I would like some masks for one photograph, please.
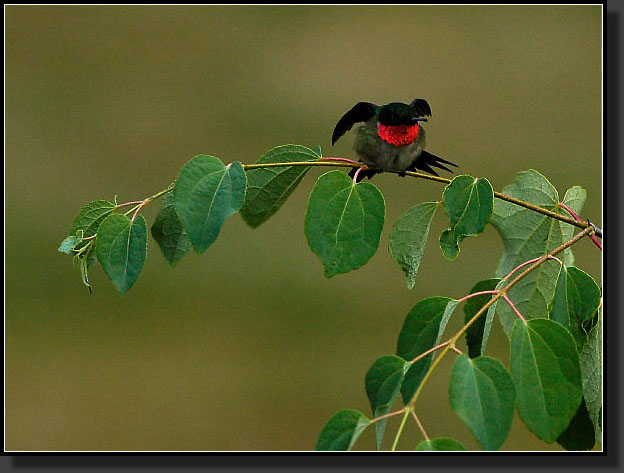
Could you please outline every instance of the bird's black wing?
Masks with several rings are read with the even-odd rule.
[[[374,104],[366,102],[360,102],[355,105],[346,113],[343,116],[336,125],[332,137],[332,145],[334,145],[337,140],[349,130],[350,130],[355,123],[368,121],[375,113],[377,106]]]
[[[423,99],[417,98],[410,103],[410,105],[416,112],[418,117],[427,116],[431,116],[432,114],[431,109],[427,101]]]
[[[432,166],[438,168],[443,169],[449,172],[453,172],[451,169],[443,165],[442,163],[447,164],[451,166],[457,167],[457,165],[451,162],[430,153],[426,151],[422,151],[421,155],[405,170],[411,171],[415,171],[418,169],[429,173],[438,176],[437,172],[430,167]]]

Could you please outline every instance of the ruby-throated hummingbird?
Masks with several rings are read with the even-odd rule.
[[[358,176],[358,181],[365,176],[370,179],[374,174],[385,171],[398,171],[400,175],[405,176],[405,172],[419,169],[434,175],[438,175],[431,166],[453,172],[441,163],[456,166],[458,165],[425,151],[425,131],[419,123],[427,120],[426,116],[431,116],[431,108],[426,100],[416,98],[409,105],[396,102],[381,106],[366,102],[359,102],[338,121],[332,136],[332,145],[356,123],[365,122],[358,129],[354,144],[354,148],[361,162],[374,169],[362,170]],[[352,178],[358,168],[353,168],[349,174]]]

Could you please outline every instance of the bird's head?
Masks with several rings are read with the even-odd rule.
[[[421,129],[419,125],[420,121],[428,121],[423,117],[421,112],[417,110],[411,105],[395,102],[377,108],[376,112],[378,120],[377,129],[380,138],[386,142],[398,146],[406,145],[411,143],[417,139]]]
[[[403,103],[395,102],[380,107],[376,110],[378,117],[379,123],[385,126],[412,126],[418,124],[419,121],[427,121],[427,119],[419,115],[419,114],[412,106]]]

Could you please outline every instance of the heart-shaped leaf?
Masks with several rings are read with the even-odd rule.
[[[520,264],[549,252],[569,239],[575,228],[571,225],[500,199],[496,199],[491,222],[503,240],[504,250],[496,272],[496,277],[503,277]],[[561,265],[553,260],[549,260],[530,273],[518,284],[511,288],[508,294],[519,311],[527,318],[548,318],[548,306],[553,297]],[[513,184],[504,188],[502,193],[568,216],[567,212],[560,208],[558,192],[555,188],[545,177],[535,170],[529,170],[518,174]],[[579,187],[572,187],[565,195],[564,202],[578,214],[582,209],[586,194],[585,190]],[[507,335],[510,335],[516,316],[508,304],[498,304],[499,319]],[[563,258],[564,264],[572,264],[573,256],[569,249],[564,252]]]
[[[364,265],[375,253],[379,244],[385,216],[385,204],[381,193],[378,188],[369,183],[355,183],[345,172],[334,170],[321,175],[317,181],[310,195],[305,218],[305,232],[309,246],[324,264],[326,277],[348,272]]]
[[[121,214],[111,214],[103,220],[99,227],[96,242],[96,255],[104,271],[121,294],[127,292],[137,280],[142,270],[145,261],[147,240],[147,228],[145,220],[142,215],[138,215],[134,221]]]
[[[582,397],[582,386],[579,359],[575,343],[570,333],[562,326],[556,322],[546,319],[521,320],[517,318],[511,334],[510,369],[517,395],[516,402],[518,413],[528,428],[540,438],[549,443],[555,441],[566,428],[577,411]]]
[[[240,209],[244,202],[246,189],[246,175],[240,162],[235,162],[226,166],[216,157],[205,155],[198,155],[183,166],[178,176],[174,190],[175,211],[197,253],[202,253],[215,241],[225,220]]]
[[[444,297],[431,297],[418,302],[407,315],[398,338],[396,355],[410,362],[428,350],[439,344],[441,338],[449,318],[457,304],[457,300]],[[405,375],[401,388],[401,393],[405,403],[409,402],[422,380],[430,365],[435,354],[431,353],[411,364]]]
[[[446,212],[450,220],[450,227],[440,235],[440,246],[446,259],[455,259],[459,252],[459,243],[467,236],[472,236],[480,234],[490,220],[492,213],[494,196],[492,187],[488,180],[484,178],[477,179],[469,175],[461,175],[454,178],[450,184],[444,190],[442,200]]]
[[[513,382],[511,377],[501,362],[496,359],[482,356],[472,359],[463,354],[456,359],[451,373],[449,389],[449,396],[451,407],[472,431],[484,450],[498,450],[507,437],[513,420],[515,394]]]
[[[549,315],[551,319],[560,323],[572,333],[580,350],[587,339],[587,334],[583,325],[594,316],[600,305],[601,297],[601,290],[592,277],[583,271],[573,266],[569,267],[563,266],[560,272],[553,300],[550,307]]]
[[[404,376],[406,371],[409,366],[404,359],[394,356],[385,356],[376,360],[366,374],[365,383],[366,390],[374,417],[378,417],[388,413],[401,387]],[[386,418],[376,422],[375,426],[376,430],[377,448],[380,449],[386,425]]]
[[[370,420],[363,414],[356,410],[342,410],[329,419],[318,438],[316,445],[316,451],[343,451],[350,450],[352,446],[361,434],[370,423]]]
[[[151,228],[151,232],[152,236],[157,243],[163,255],[169,264],[173,266],[190,250],[191,244],[187,234],[182,225],[176,213],[173,192],[165,195],[161,207]]]

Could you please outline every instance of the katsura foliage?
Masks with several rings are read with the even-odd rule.
[[[469,294],[456,298],[446,295],[432,295],[414,303],[398,333],[395,353],[378,356],[366,373],[363,383],[370,407],[370,417],[356,409],[340,410],[321,426],[316,450],[351,450],[365,429],[373,426],[377,449],[396,449],[407,421],[412,417],[425,440],[410,448],[420,451],[465,451],[464,444],[450,437],[429,438],[417,414],[421,410],[420,395],[442,358],[457,353],[450,375],[448,393],[451,416],[466,425],[484,450],[503,449],[515,414],[541,440],[575,450],[591,449],[602,442],[602,291],[592,276],[575,266],[571,246],[587,235],[597,243],[598,228],[577,218],[587,198],[585,190],[577,185],[567,190],[563,198],[545,176],[534,170],[520,172],[513,183],[497,193],[487,179],[463,174],[445,182],[440,201],[415,202],[394,222],[386,223],[386,205],[381,188],[370,182],[357,182],[340,169],[332,169],[320,175],[312,188],[303,220],[304,234],[326,277],[340,277],[363,266],[377,253],[385,227],[388,232],[390,256],[404,274],[408,290],[415,286],[423,257],[435,257],[435,252],[425,252],[433,219],[443,218],[446,228],[436,241],[445,259],[458,259],[463,239],[480,235],[490,223],[500,236],[504,247],[498,266],[489,279],[474,282]],[[358,164],[339,158],[323,158],[319,147],[284,145],[269,150],[253,164],[227,163],[212,155],[197,155],[182,166],[174,183],[147,199],[119,204],[115,200],[94,200],[81,208],[58,250],[73,257],[79,266],[81,279],[91,292],[88,274],[98,264],[121,295],[137,284],[150,248],[158,248],[169,265],[176,266],[193,250],[197,255],[209,250],[230,218],[238,213],[253,230],[276,215],[313,166],[354,167]],[[486,349],[496,319],[508,335],[509,359],[502,361],[487,355]],[[140,211],[160,196],[163,201],[150,229],[155,245],[148,245],[147,223]],[[463,303],[462,330],[448,334],[448,323]],[[389,418],[396,416],[403,418],[391,442],[384,443]],[[461,353],[456,343],[464,338],[469,352]],[[410,176],[432,179],[420,173],[406,172]]]

